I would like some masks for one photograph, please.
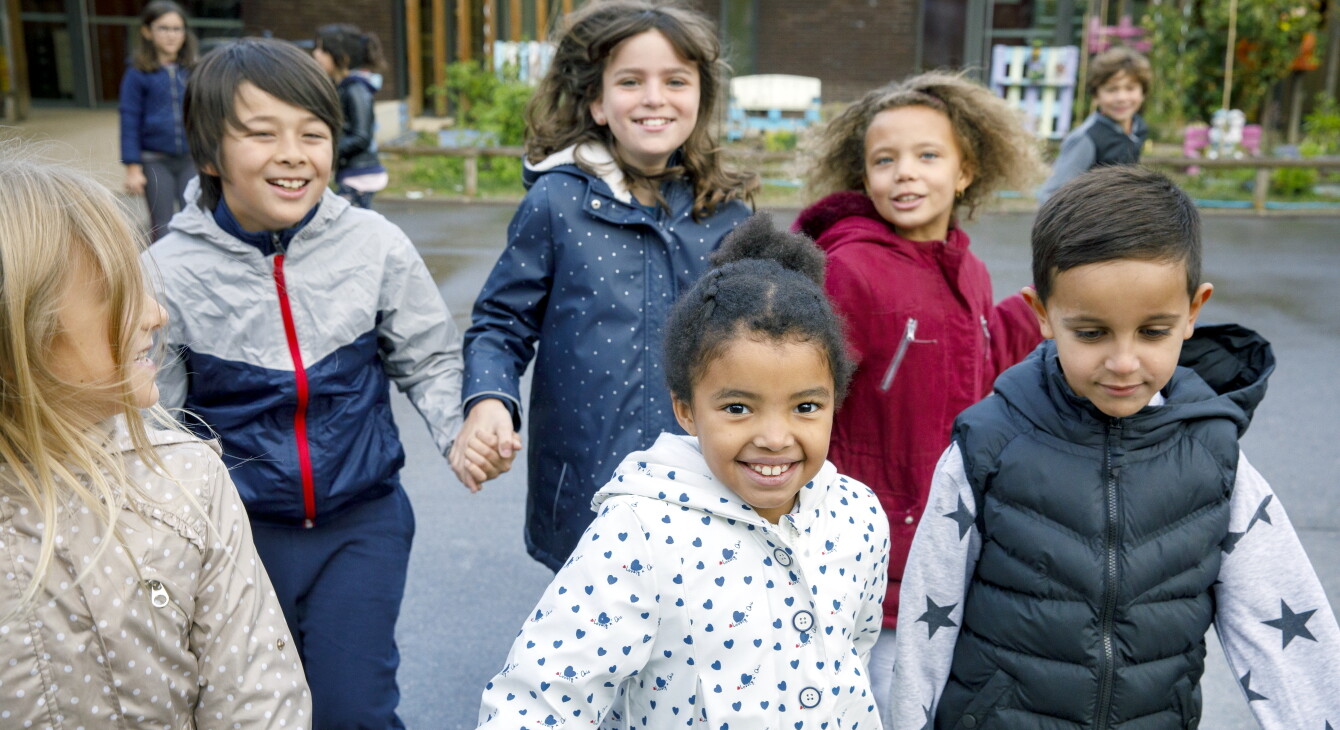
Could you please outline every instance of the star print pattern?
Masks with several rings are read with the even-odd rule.
[[[1240,532],[1236,532],[1230,531],[1223,544],[1223,551],[1230,554],[1235,548],[1238,542],[1259,522],[1263,522],[1267,524],[1272,524],[1267,508],[1274,495],[1266,495],[1262,500],[1260,505],[1245,529]]]
[[[1287,648],[1293,639],[1300,637],[1310,640],[1316,641],[1315,637],[1309,632],[1305,625],[1316,611],[1315,609],[1297,613],[1293,612],[1284,600],[1280,600],[1281,617],[1276,619],[1261,622],[1280,630],[1282,634],[1282,648]]]
[[[1214,586],[1216,605],[1215,625],[1231,666],[1247,669],[1237,681],[1259,725],[1267,730],[1290,730],[1331,725],[1340,683],[1340,628],[1289,519],[1264,479],[1240,453],[1218,578]],[[942,459],[933,481],[926,511],[949,519],[924,521],[919,527],[901,590],[905,598],[899,623],[923,622],[928,631],[899,631],[892,704],[893,730],[925,730],[935,725],[931,720],[950,669],[958,630],[948,613],[962,603],[966,594],[963,576],[973,574],[981,547],[975,524],[975,503],[957,446],[953,444]]]
[[[949,619],[949,614],[958,604],[951,604],[944,606],[938,606],[928,595],[926,599],[927,609],[916,621],[927,623],[929,630],[929,638],[933,638],[939,628],[958,626],[953,620]]]
[[[964,501],[961,494],[958,499],[957,508],[953,512],[943,515],[953,520],[958,524],[960,540],[964,538],[973,526],[975,521],[975,515],[968,508]]]
[[[480,719],[488,730],[549,726],[657,729],[702,724],[712,728],[878,729],[878,715],[865,671],[865,659],[880,630],[887,566],[888,522],[870,489],[837,474],[830,463],[800,492],[797,509],[772,525],[710,475],[693,438],[664,434],[650,450],[628,456],[595,499],[598,515],[525,623],[502,669],[485,688]]]

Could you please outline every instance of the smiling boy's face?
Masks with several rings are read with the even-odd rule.
[[[223,199],[242,228],[252,232],[279,230],[296,225],[318,203],[328,184],[334,155],[332,130],[311,111],[285,102],[249,83],[239,85],[234,107],[242,128],[227,127],[221,146],[222,171],[204,169],[207,174],[220,174]]]

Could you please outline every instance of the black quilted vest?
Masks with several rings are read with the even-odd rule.
[[[1194,728],[1198,725],[1206,633],[1215,615],[1213,589],[1219,570],[1238,458],[1238,441],[1263,393],[1274,360],[1268,344],[1253,332],[1231,325],[1200,328],[1183,350],[1183,364],[1205,369],[1207,378],[1181,366],[1163,392],[1167,403],[1119,420],[1108,418],[1067,386],[1057,363],[1054,342],[1044,342],[1029,358],[1000,376],[993,396],[962,413],[954,431],[977,502],[982,548],[965,601],[962,624],[949,679],[935,714],[935,728],[1100,728],[1153,730]]]
[[[1095,158],[1093,166],[1135,164],[1140,161],[1141,150],[1148,135],[1148,127],[1140,116],[1134,117],[1131,135],[1126,134],[1117,123],[1109,118],[1097,113],[1093,124],[1088,125],[1087,134],[1094,146]]]

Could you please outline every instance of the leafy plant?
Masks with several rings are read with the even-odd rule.
[[[1318,150],[1312,155],[1304,156],[1329,155],[1340,154],[1340,103],[1332,96],[1319,92],[1314,110],[1304,117],[1305,144],[1315,144]]]
[[[1312,192],[1318,178],[1318,171],[1314,168],[1278,168],[1272,172],[1270,182],[1270,190],[1272,194],[1296,197],[1304,196]]]
[[[764,145],[764,149],[769,152],[784,152],[796,150],[797,145],[797,136],[796,132],[788,130],[773,130],[765,133],[763,139]]]
[[[1152,44],[1150,60],[1156,74],[1149,102],[1150,115],[1179,127],[1187,121],[1208,120],[1213,110],[1221,107],[1225,80],[1223,71],[1229,25],[1229,3],[1219,0],[1150,0],[1144,24]],[[1290,73],[1290,65],[1297,54],[1304,34],[1316,29],[1321,19],[1317,0],[1238,0],[1231,106],[1246,111],[1249,120],[1258,120],[1272,86]]]
[[[496,139],[498,144],[506,146],[523,144],[525,135],[524,109],[534,89],[519,79],[518,69],[511,64],[504,68],[501,78],[477,62],[460,61],[447,65],[445,84],[428,88],[428,94],[445,96],[455,116],[456,126],[481,131]]]

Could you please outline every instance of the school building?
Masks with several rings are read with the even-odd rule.
[[[849,101],[868,88],[922,69],[939,68],[990,69],[993,45],[1080,45],[1086,21],[1141,17],[1151,0],[689,0],[717,20],[736,74],[790,74],[820,78],[823,102]],[[180,0],[204,48],[241,35],[263,35],[309,43],[319,24],[349,22],[378,34],[386,50],[388,69],[379,101],[402,103],[405,115],[446,115],[445,98],[431,91],[445,81],[445,66],[452,61],[490,59],[495,41],[545,40],[561,15],[589,0]],[[0,0],[0,122],[24,117],[30,105],[115,106],[121,77],[138,33],[138,14],[146,0]],[[1327,19],[1316,43],[1326,68],[1312,75],[1306,92],[1324,90],[1334,95],[1340,87],[1340,0],[1322,0],[1313,8]]]
[[[737,74],[780,73],[820,77],[825,101],[847,101],[867,88],[922,68],[985,66],[992,43],[1026,43],[1036,38],[1047,44],[1074,42],[1087,0],[696,0],[696,4],[718,21]],[[428,91],[443,80],[443,69],[449,61],[487,56],[495,40],[543,40],[559,17],[582,0],[181,0],[205,49],[225,38],[254,34],[293,40],[310,40],[318,24],[350,22],[377,33],[386,47],[389,66],[381,99],[407,100],[410,110],[433,112],[436,98]],[[29,104],[91,106],[115,105],[121,76],[138,32],[138,14],[145,0],[0,0],[0,95],[5,119],[25,112]]]

